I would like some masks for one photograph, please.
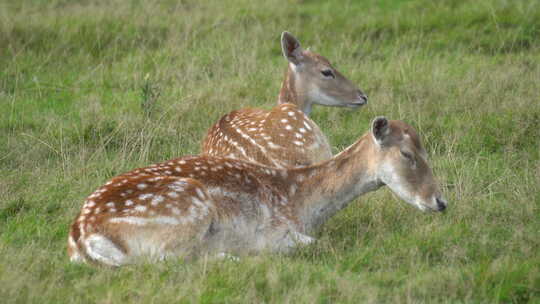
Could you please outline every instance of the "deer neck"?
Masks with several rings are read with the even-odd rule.
[[[290,63],[284,77],[278,98],[278,104],[290,103],[295,105],[299,108],[307,115],[309,115],[312,109],[312,104],[308,100],[306,94],[300,89],[300,85],[297,81],[295,74],[294,68]]]
[[[375,148],[370,135],[366,134],[358,141],[345,150],[328,161],[314,166],[292,170],[292,178],[296,179],[295,205],[298,217],[303,229],[307,233],[317,229],[332,216],[345,207],[358,196],[377,189],[383,185],[377,176],[374,162]]]

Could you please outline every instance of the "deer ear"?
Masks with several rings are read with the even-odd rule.
[[[285,58],[290,62],[296,65],[300,64],[300,63],[303,58],[302,54],[303,50],[299,42],[293,35],[286,31],[284,31],[281,36],[281,42],[282,52]]]
[[[373,120],[371,130],[372,128],[372,134],[376,142],[380,145],[383,143],[389,134],[390,133],[390,129],[388,120],[384,117],[382,116],[378,116],[380,117],[377,117]]]

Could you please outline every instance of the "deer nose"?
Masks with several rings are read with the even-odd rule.
[[[366,96],[361,90],[358,90],[357,93],[359,97],[362,102],[362,104],[367,104],[368,100],[367,94]]]
[[[445,210],[447,206],[447,202],[444,199],[440,198],[436,198],[437,208],[438,206],[438,211],[443,211]]]

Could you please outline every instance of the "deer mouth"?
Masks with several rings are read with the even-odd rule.
[[[432,205],[423,204],[418,202],[417,206],[421,211],[434,212],[440,212],[444,213],[447,207],[447,202],[442,198],[437,197],[435,200],[436,204]]]
[[[368,103],[368,99],[367,96],[363,95],[361,95],[358,99],[348,104],[347,106],[353,108],[358,108],[367,104]]]

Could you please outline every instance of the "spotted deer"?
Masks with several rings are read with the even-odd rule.
[[[68,241],[68,252],[71,260],[118,266],[133,262],[142,257],[161,259],[180,256],[186,258],[202,255],[255,253],[263,251],[288,252],[298,245],[312,243],[315,239],[309,236],[332,216],[360,195],[387,185],[398,197],[424,211],[443,211],[447,206],[428,164],[427,155],[415,130],[402,121],[389,121],[382,116],[372,122],[371,129],[355,143],[329,160],[312,166],[279,169],[236,159],[208,156],[189,156],[137,169],[115,177],[91,194],[86,200],[81,211],[71,226]]]
[[[278,99],[278,105],[269,111],[257,109],[245,109],[234,111],[224,116],[210,128],[202,145],[202,153],[207,155],[232,157],[278,168],[312,164],[328,159],[332,156],[331,149],[327,139],[316,124],[308,117],[314,104],[340,107],[357,108],[367,103],[367,97],[349,80],[333,67],[327,59],[316,53],[302,49],[298,40],[287,32],[283,32],[281,39],[282,53],[288,61],[288,66]]]

